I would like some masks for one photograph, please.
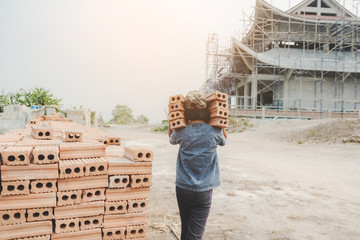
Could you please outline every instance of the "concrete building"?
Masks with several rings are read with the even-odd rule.
[[[248,19],[248,28],[242,37],[233,37],[229,46],[223,48],[219,46],[217,34],[209,35],[207,50],[207,77],[203,88],[208,92],[215,90],[224,91],[230,95],[231,107],[236,110],[232,114],[253,113],[264,107],[269,110],[284,111],[288,115],[295,116],[290,111],[301,112],[319,113],[315,117],[324,117],[323,114],[332,112],[334,116],[344,117],[347,112],[357,116],[360,109],[360,55],[360,39],[359,18],[333,0],[305,0],[287,11],[282,11],[263,0],[257,0],[253,16]]]

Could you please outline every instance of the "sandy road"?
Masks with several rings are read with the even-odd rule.
[[[252,131],[229,134],[228,145],[218,148],[221,171],[221,186],[215,189],[212,207],[205,234],[204,239],[229,239],[233,240],[252,239],[272,239],[276,240],[305,239],[328,239],[335,240],[360,239],[360,144],[300,144],[280,140],[279,135],[308,123],[304,121],[281,121],[256,128]],[[176,203],[174,182],[175,178],[175,165],[178,147],[170,145],[166,134],[150,132],[148,127],[139,127],[117,126],[103,130],[115,133],[122,137],[123,145],[131,145],[138,144],[150,147],[154,150],[155,158],[153,165],[153,185],[150,198],[150,222],[148,232],[148,239],[162,239],[167,240],[176,239],[172,231],[179,232],[180,222]]]

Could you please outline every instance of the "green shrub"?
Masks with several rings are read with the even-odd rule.
[[[154,132],[161,132],[168,133],[169,129],[168,121],[162,121],[162,123],[157,125],[153,126],[151,130]]]

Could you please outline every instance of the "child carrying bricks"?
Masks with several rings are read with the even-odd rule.
[[[170,144],[180,144],[177,160],[176,179],[176,194],[182,225],[181,236],[181,240],[201,240],[205,230],[206,223],[210,210],[212,199],[212,189],[220,185],[219,166],[217,154],[216,150],[218,145],[224,146],[226,141],[226,133],[224,129],[219,128],[208,125],[209,115],[206,99],[203,93],[195,90],[188,93],[185,98],[185,119],[187,126],[183,128],[172,130],[169,127]]]

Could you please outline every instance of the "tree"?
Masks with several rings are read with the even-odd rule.
[[[113,117],[111,121],[111,123],[118,124],[129,124],[134,123],[135,120],[132,114],[132,111],[128,106],[124,105],[116,105],[114,110],[112,112]]]
[[[149,120],[145,115],[142,114],[138,116],[136,120],[137,123],[144,124],[148,124]]]

